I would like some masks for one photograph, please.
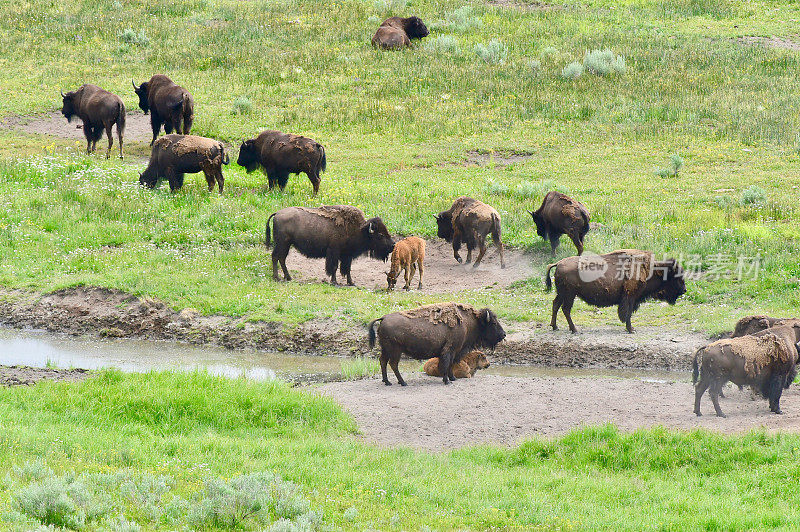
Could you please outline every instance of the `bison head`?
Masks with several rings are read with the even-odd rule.
[[[503,328],[499,322],[495,314],[486,307],[478,312],[479,331],[479,338],[478,343],[482,346],[492,348],[504,339],[506,334]]]
[[[249,174],[259,167],[258,152],[256,148],[254,138],[246,141],[241,145],[237,161],[237,165],[244,167]]]
[[[476,368],[479,369],[485,369],[491,366],[485,354],[484,353],[480,353],[477,359],[477,364]]]
[[[547,229],[547,225],[543,217],[539,211],[528,211],[532,218],[536,226],[537,233],[540,237],[544,239],[548,239]]]
[[[138,88],[132,80],[132,84],[135,92],[139,99],[139,106],[146,115],[149,111],[149,103],[148,98],[149,82],[143,82]]]
[[[77,113],[75,102],[76,92],[72,91],[65,94],[61,91],[63,103],[61,112],[67,119],[70,122]]]
[[[438,229],[437,230],[437,235],[449,242],[451,241],[453,236],[452,215],[449,211],[444,211],[436,215]]]
[[[158,180],[155,171],[154,173],[149,166],[144,172],[140,173],[139,180],[139,184],[147,188],[151,189],[155,188]]]
[[[656,271],[664,271],[664,275],[660,289],[655,294],[655,299],[665,301],[671,305],[674,305],[679,297],[686,293],[686,287],[684,277],[684,272],[675,259],[668,259],[670,260],[656,262]]]
[[[398,269],[398,272],[394,274],[390,271],[386,272],[387,279],[387,283],[388,285],[387,290],[391,291],[395,288],[397,279],[399,275],[400,271]]]
[[[361,231],[367,242],[370,257],[385,261],[391,254],[394,248],[394,242],[389,234],[385,225],[379,217],[369,219],[362,227]]]
[[[404,23],[404,29],[410,40],[411,39],[420,39],[429,35],[429,30],[420,18],[416,16],[405,18]]]

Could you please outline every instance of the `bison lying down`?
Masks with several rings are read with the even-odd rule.
[[[268,130],[263,132],[253,139],[247,140],[241,145],[237,164],[245,168],[249,174],[260,167],[267,174],[269,188],[272,189],[277,184],[282,192],[288,181],[289,174],[305,173],[312,184],[314,196],[318,193],[321,180],[320,173],[325,171],[327,164],[324,146],[309,138],[277,131]]]
[[[438,358],[444,385],[454,380],[453,367],[469,352],[477,348],[492,348],[505,338],[505,332],[494,313],[487,308],[478,310],[469,305],[454,303],[442,303],[429,305],[406,311],[390,313],[370,323],[368,336],[370,348],[374,347],[376,338],[375,324],[380,323],[377,330],[377,335],[381,348],[380,359],[383,383],[390,386],[387,374],[387,363],[390,365],[401,386],[407,386],[397,367],[402,353],[418,360],[425,360],[433,356]]]
[[[652,298],[674,304],[686,291],[682,269],[674,258],[656,262],[652,252],[637,250],[619,250],[603,255],[569,257],[547,267],[545,281],[546,291],[551,289],[550,271],[555,268],[554,279],[557,293],[553,302],[551,324],[552,329],[557,331],[556,316],[561,307],[572,332],[577,332],[571,317],[571,309],[576,296],[591,305],[602,307],[618,305],[618,315],[629,333],[633,332],[631,317],[643,301]]]
[[[399,49],[411,45],[411,39],[420,39],[429,35],[429,31],[423,22],[419,17],[414,16],[406,18],[396,17],[391,17],[382,22],[372,39],[372,46],[388,49]]]
[[[453,365],[453,375],[457,378],[472,378],[478,369],[487,369],[490,365],[487,358],[481,351],[474,350],[468,353],[457,363]],[[430,358],[424,365],[423,370],[427,375],[437,377],[444,377],[439,368],[439,358]]]
[[[70,123],[75,115],[83,121],[83,132],[87,140],[87,153],[94,152],[97,142],[105,131],[108,141],[108,146],[106,158],[110,158],[110,152],[113,145],[112,129],[115,124],[119,145],[119,158],[123,159],[123,140],[126,118],[126,112],[124,104],[118,96],[95,85],[85,84],[78,89],[65,94],[61,90],[61,95],[63,100],[62,113]]]
[[[292,245],[304,256],[312,258],[326,258],[325,271],[331,278],[331,284],[337,284],[336,271],[339,266],[341,275],[346,276],[348,286],[354,284],[351,275],[351,266],[352,260],[364,254],[385,261],[392,252],[394,244],[383,221],[378,217],[367,220],[362,211],[352,206],[336,205],[316,208],[296,207],[287,207],[269,216],[266,226],[266,247],[271,246],[270,221],[274,218],[273,224],[275,243],[272,255],[273,278],[279,281],[278,266],[279,262],[286,281],[292,280],[285,261]]]
[[[167,178],[172,192],[182,188],[185,173],[196,173],[202,171],[207,181],[209,192],[213,190],[215,182],[218,184],[219,192],[223,193],[224,181],[221,166],[229,164],[229,160],[222,143],[212,139],[197,136],[171,134],[158,139],[152,147],[150,161],[144,172],[140,174],[140,184],[149,188],[155,188],[161,178]]]
[[[796,367],[800,337],[800,324],[790,325],[781,325],[767,329],[756,334],[716,341],[698,350],[693,361],[693,383],[695,383],[695,397],[694,412],[700,417],[700,403],[703,393],[708,389],[717,416],[725,417],[720,408],[718,399],[722,388],[726,382],[730,381],[740,386],[749,385],[769,400],[770,411],[781,415],[780,402],[783,388],[790,385],[797,373]]]
[[[473,267],[478,267],[482,260],[486,251],[486,237],[490,232],[500,255],[501,268],[505,268],[503,253],[503,244],[501,240],[501,218],[494,208],[484,203],[469,197],[464,196],[457,198],[449,210],[441,212],[436,216],[438,228],[438,236],[452,243],[455,258],[459,264],[462,260],[459,252],[462,242],[466,243],[467,251],[466,263],[471,262],[473,249],[479,248],[479,253]]]
[[[418,289],[422,289],[422,280],[424,272],[425,241],[420,238],[412,236],[404,239],[396,243],[391,256],[391,268],[387,275],[388,290],[393,290],[400,272],[404,271],[405,284],[404,289],[409,290],[411,281],[418,266],[419,272],[419,280]]]
[[[573,242],[577,250],[577,254],[581,255],[583,251],[583,240],[589,229],[589,212],[583,204],[559,192],[551,191],[546,194],[540,208],[533,212],[529,211],[537,228],[537,235],[550,242],[552,255],[554,256],[562,234],[566,234]]]
[[[158,74],[152,76],[150,80],[137,87],[132,80],[134,90],[139,99],[139,106],[145,114],[150,113],[153,138],[150,144],[153,145],[163,125],[166,134],[170,134],[174,131],[179,134],[188,135],[191,131],[194,117],[193,100],[189,92],[176,84],[166,75]]]
[[[731,337],[739,337],[749,335],[772,327],[783,319],[762,315],[756,315],[743,317],[737,323]]]

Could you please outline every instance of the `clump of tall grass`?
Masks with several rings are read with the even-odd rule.
[[[562,69],[561,76],[567,79],[576,79],[582,75],[584,68],[582,64],[578,62],[572,62],[567,65]]]
[[[532,76],[537,77],[540,75],[542,67],[542,62],[538,59],[533,59],[528,61],[528,71]]]
[[[493,64],[503,63],[508,53],[507,47],[498,39],[494,38],[487,43],[488,44],[479,43],[475,45],[474,50],[477,56],[486,63]]]
[[[570,192],[564,187],[551,180],[544,180],[536,182],[525,180],[520,182],[515,187],[489,179],[485,190],[488,194],[502,196],[511,197],[523,200],[542,198],[550,191],[555,190],[567,194]]]
[[[240,96],[232,102],[232,114],[237,115],[247,115],[251,114],[253,105],[250,99],[244,96]]]
[[[355,380],[370,376],[378,373],[379,369],[378,363],[375,359],[361,356],[356,358],[342,360],[340,363],[341,371],[341,376],[346,380]]]
[[[743,206],[751,206],[762,205],[766,203],[767,197],[765,190],[757,185],[753,185],[742,191],[740,202]]]
[[[672,178],[677,177],[684,164],[682,157],[677,154],[671,154],[668,166],[663,168],[658,167],[654,168],[653,173],[658,176],[663,178],[672,177]]]
[[[446,14],[445,19],[444,27],[450,30],[458,32],[464,32],[481,27],[483,25],[483,21],[479,17],[473,16],[474,10],[472,6],[465,5],[457,9]]]
[[[397,12],[405,9],[408,5],[408,0],[376,0],[375,5],[375,9],[380,12]]]
[[[434,38],[426,40],[424,46],[426,50],[436,53],[447,53],[457,55],[461,52],[457,37],[449,35],[440,35]]]
[[[118,34],[119,40],[125,43],[143,47],[148,46],[150,41],[146,34],[144,29],[140,29],[138,32],[130,28],[127,28]]]
[[[585,52],[583,60],[583,66],[587,72],[600,76],[605,76],[617,74],[624,74],[626,70],[626,66],[624,57],[620,55],[615,55],[612,50],[607,49],[602,50],[596,49]]]

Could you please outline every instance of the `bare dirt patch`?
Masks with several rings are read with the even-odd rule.
[[[759,45],[768,48],[776,48],[787,49],[796,51],[800,51],[800,34],[791,35],[782,37],[778,36],[763,37],[757,36],[744,36],[736,39],[737,42],[744,45]]]
[[[0,365],[0,387],[18,386],[35,384],[43,380],[75,382],[87,378],[90,374],[86,369],[64,369],[36,368],[24,366],[4,366]]]
[[[533,159],[536,155],[530,152],[510,151],[504,151],[472,150],[467,152],[467,156],[463,161],[442,163],[441,166],[450,166],[455,165],[469,167],[474,167],[478,166],[482,167],[491,165],[500,167],[504,167],[523,162]]]
[[[532,257],[522,251],[506,248],[504,252],[506,268],[502,269],[494,246],[490,237],[487,241],[487,251],[479,267],[457,263],[453,256],[452,245],[443,240],[426,241],[425,268],[422,293],[445,293],[468,289],[493,288],[505,288],[516,282],[528,279],[535,274]],[[385,263],[369,258],[362,257],[354,261],[352,267],[352,277],[357,286],[372,289],[387,289],[386,273],[390,268],[389,262]],[[287,258],[287,264],[294,281],[307,282],[325,282],[330,280],[325,273],[325,259],[308,259],[293,250]],[[405,283],[403,274],[400,275],[396,289],[402,290]],[[412,291],[417,291],[418,277],[416,274],[411,284]],[[466,250],[462,248],[461,257],[466,258]],[[478,255],[474,251],[473,259]]]
[[[739,433],[762,427],[770,431],[800,431],[800,393],[795,385],[785,392],[781,404],[784,415],[770,414],[766,400],[751,400],[749,392],[729,387],[721,405],[728,418],[717,418],[706,396],[700,404],[706,415],[699,418],[693,414],[694,391],[690,382],[651,382],[633,379],[595,378],[528,378],[477,374],[475,378],[457,381],[446,387],[439,379],[418,374],[406,376],[409,386],[385,386],[377,379],[324,384],[320,391],[332,397],[354,416],[365,439],[371,442],[392,447],[400,445],[435,451],[446,451],[455,447],[484,443],[517,444],[523,439],[538,436],[555,437],[580,427],[612,423],[627,431],[659,425],[684,430],[700,428],[726,433]]]
[[[489,0],[487,4],[505,8],[517,9],[527,11],[541,11],[558,10],[563,9],[563,6],[537,1],[533,1],[527,2],[523,0],[522,1],[510,0]]]
[[[11,116],[0,119],[0,128],[17,130],[32,134],[52,136],[62,138],[86,140],[82,128],[82,123],[80,119],[74,119],[70,124],[60,112],[54,111],[43,115],[23,116]],[[124,142],[134,141],[149,142],[152,138],[152,129],[150,123],[150,117],[138,111],[126,113],[126,125],[123,138]],[[98,143],[98,149],[105,148],[105,133],[103,137]],[[116,127],[113,131],[115,147],[117,142],[116,133]]]

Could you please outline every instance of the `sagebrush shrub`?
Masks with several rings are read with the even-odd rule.
[[[742,205],[755,205],[764,204],[768,198],[764,189],[756,185],[752,185],[744,190],[742,192],[740,201]]]
[[[486,44],[479,43],[475,45],[474,50],[477,56],[485,62],[491,64],[495,64],[502,63],[506,58],[508,50],[506,46],[498,39],[494,38]]]
[[[440,53],[460,54],[460,46],[456,37],[449,35],[441,35],[434,38],[426,40],[424,47],[431,52]]]
[[[53,472],[40,458],[32,461],[27,461],[21,466],[13,466],[12,471],[17,477],[24,481],[28,481],[39,480],[45,477],[52,476]]]
[[[663,178],[670,177],[677,177],[684,164],[682,157],[677,154],[672,154],[670,157],[669,166],[665,168],[654,168],[654,174],[658,176]]]
[[[623,56],[614,54],[610,49],[600,50],[596,49],[585,52],[583,60],[583,66],[587,72],[595,75],[604,76],[615,74],[624,74],[626,70],[625,60]]]
[[[578,62],[572,62],[564,67],[561,73],[562,77],[569,79],[575,79],[581,76],[584,70],[584,68],[582,64]]]
[[[140,29],[138,32],[130,28],[128,28],[117,34],[120,40],[125,43],[143,47],[149,45],[149,39],[146,34],[144,29]]]
[[[479,17],[473,16],[473,7],[465,5],[457,9],[446,14],[445,18],[446,20],[445,25],[448,29],[459,32],[464,32],[483,26],[483,21]]]
[[[249,115],[252,111],[253,104],[249,98],[241,96],[233,101],[232,106],[232,114],[237,115]]]
[[[30,484],[20,489],[14,497],[19,509],[25,514],[38,520],[43,524],[78,529],[84,526],[88,518],[95,517],[98,512],[92,512],[89,492],[84,485],[69,478],[55,477],[49,477],[43,480]]]

